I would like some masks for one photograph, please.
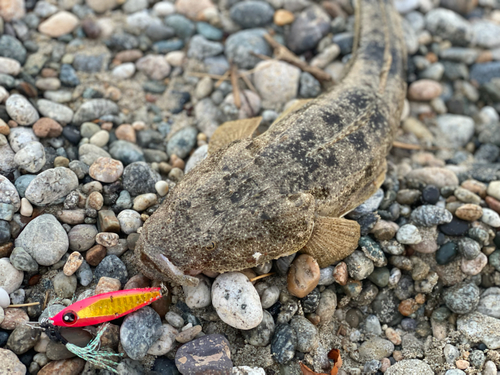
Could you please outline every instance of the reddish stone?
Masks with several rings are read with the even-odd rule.
[[[52,119],[45,117],[41,117],[33,126],[33,130],[36,136],[41,138],[50,137],[50,138],[57,137],[61,135],[63,129],[61,125]]]
[[[96,266],[103,260],[106,255],[106,248],[103,246],[98,244],[89,249],[86,253],[86,260],[88,264],[95,267]]]

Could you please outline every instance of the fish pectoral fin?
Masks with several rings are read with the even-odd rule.
[[[243,119],[226,122],[217,128],[211,137],[209,142],[208,151],[209,154],[214,152],[224,146],[236,140],[247,138],[252,136],[253,132],[257,129],[263,117],[255,117],[248,119]]]
[[[314,257],[321,268],[326,267],[349,256],[357,247],[360,236],[360,225],[355,221],[349,220],[342,218],[338,218],[322,216],[317,216],[315,220],[313,231],[309,240],[305,246],[300,252],[308,254]]]

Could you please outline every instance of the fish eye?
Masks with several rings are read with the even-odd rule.
[[[213,250],[217,247],[217,244],[213,241],[211,241],[210,245],[206,246],[206,250],[212,251]]]
[[[63,315],[63,322],[69,325],[76,323],[78,317],[76,313],[72,311],[69,311]]]

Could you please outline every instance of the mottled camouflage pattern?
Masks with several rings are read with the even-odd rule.
[[[317,215],[340,217],[367,199],[382,183],[385,172],[385,159],[391,147],[395,132],[399,124],[406,88],[404,77],[405,54],[398,14],[389,0],[362,0],[357,15],[357,47],[345,78],[331,90],[275,123],[262,135],[233,142],[212,154],[186,176],[172,191],[162,205],[145,224],[136,248],[136,253],[143,273],[149,277],[182,284],[196,284],[197,280],[189,276],[204,270],[219,272],[245,269],[299,251],[309,241]]]

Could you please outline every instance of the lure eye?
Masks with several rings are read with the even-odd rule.
[[[206,245],[206,250],[212,251],[213,250],[217,247],[217,245],[214,241],[210,241],[212,242],[207,246]]]
[[[63,315],[63,322],[69,325],[76,323],[76,322],[78,319],[78,317],[76,313],[72,311],[69,311]]]

